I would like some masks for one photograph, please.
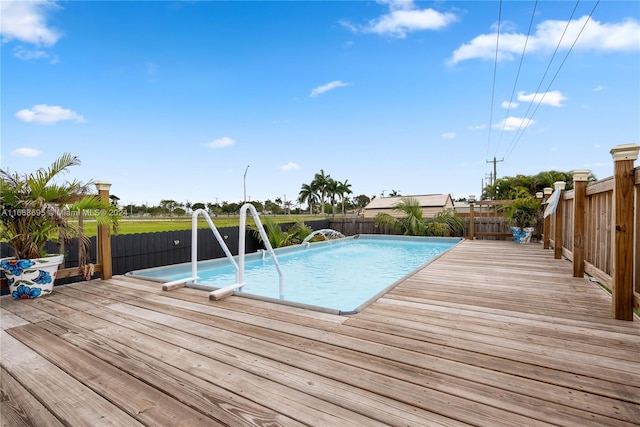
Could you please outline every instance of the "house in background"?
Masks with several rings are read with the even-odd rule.
[[[465,214],[469,214],[470,212],[470,206],[468,202],[469,201],[454,201],[454,210],[458,213]]]
[[[401,212],[394,209],[401,201],[404,197],[416,199],[421,206],[424,218],[429,218],[433,217],[438,213],[444,210],[450,209],[454,209],[454,204],[450,194],[430,194],[426,195],[422,195],[395,197],[385,197],[373,199],[364,209],[364,218],[374,218],[380,213],[386,213],[395,217],[401,217],[405,215]]]

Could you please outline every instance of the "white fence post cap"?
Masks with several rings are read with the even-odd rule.
[[[590,172],[589,170],[576,170],[572,172],[573,174],[573,181],[575,182],[582,181],[586,181],[588,180],[588,176]]]
[[[621,144],[613,148],[610,152],[612,156],[614,161],[629,160],[633,160],[635,161],[638,157],[638,153],[640,150],[640,145],[634,144]]]
[[[98,191],[107,190],[107,192],[110,188],[112,184],[108,182],[103,181],[99,181],[94,183]]]

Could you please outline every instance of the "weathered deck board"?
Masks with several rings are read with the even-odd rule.
[[[511,242],[466,241],[409,277],[359,314],[345,317],[234,296],[220,301],[209,301],[207,292],[185,288],[163,293],[160,284],[126,277],[56,287],[52,295],[27,302],[0,298],[2,353],[2,425],[164,425],[281,425],[285,426],[386,425],[466,425],[503,426],[526,425],[633,426],[640,420],[640,323],[612,320],[610,296],[589,280],[572,278],[571,264],[536,245],[517,245]]]

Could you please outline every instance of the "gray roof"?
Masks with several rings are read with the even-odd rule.
[[[401,200],[404,197],[417,199],[421,207],[435,207],[440,208],[445,206],[450,201],[452,202],[449,194],[430,194],[426,195],[417,195],[397,197],[382,197],[373,199],[364,209],[393,209]]]

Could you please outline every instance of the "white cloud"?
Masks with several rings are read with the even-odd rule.
[[[59,62],[57,56],[46,51],[41,49],[29,49],[22,46],[16,46],[13,51],[14,56],[19,59],[24,60],[31,60],[33,59],[37,60],[44,59],[50,59],[50,63],[54,64]]]
[[[280,170],[285,171],[289,171],[301,169],[301,166],[294,162],[288,162],[288,163],[279,167]]]
[[[536,31],[527,39],[525,34],[507,31],[500,33],[498,56],[498,60],[513,60],[520,57],[526,41],[527,44],[526,53],[544,53],[551,52],[557,47],[558,43],[562,38],[560,49],[565,50],[569,49],[576,39],[588,18],[584,16],[570,22],[567,28],[567,21],[553,20],[544,21],[536,26]],[[632,52],[640,49],[640,24],[634,18],[615,23],[604,23],[594,20],[590,20],[585,27],[573,49],[575,50],[603,52],[624,51]],[[462,61],[476,58],[494,60],[495,56],[496,32],[488,34],[482,34],[464,44],[454,51],[448,62],[453,65]]]
[[[446,132],[448,133],[443,133],[441,136],[446,139],[455,139],[456,135],[456,133],[454,132]]]
[[[0,28],[3,43],[15,39],[29,44],[50,46],[56,43],[61,36],[59,32],[54,29],[49,27],[47,23],[47,10],[54,8],[60,8],[53,2],[44,0],[36,0],[32,1],[0,1]]]
[[[596,86],[593,90],[595,92],[597,92],[609,89],[607,87],[602,85],[600,85]]]
[[[43,153],[42,152],[35,149],[25,147],[23,148],[19,148],[13,151],[12,151],[11,155],[15,157],[35,157],[39,156]]]
[[[504,101],[501,103],[501,107],[505,109],[514,109],[518,107],[519,105],[519,103],[513,102]]]
[[[561,107],[565,105],[561,103],[568,99],[559,91],[550,91],[552,92],[540,93],[536,93],[526,94],[523,92],[518,92],[518,100],[524,102],[539,103],[543,105],[548,105],[556,107]]]
[[[484,124],[480,124],[482,125],[474,125],[468,126],[468,129],[474,131],[482,130],[486,128],[486,125]]]
[[[521,128],[526,128],[536,123],[534,120],[524,118],[520,118],[511,116],[506,118],[493,126],[494,128],[503,129],[503,127],[505,131],[513,131],[517,130]]]
[[[339,87],[347,86],[350,84],[337,80],[315,88],[311,91],[310,96],[311,97],[315,97],[319,95]]]
[[[236,143],[235,142],[232,138],[228,137],[224,137],[217,139],[210,142],[205,145],[211,148],[222,148],[234,145]]]
[[[33,105],[32,109],[24,109],[19,111],[14,115],[18,118],[26,122],[32,122],[40,124],[52,124],[61,121],[71,120],[79,123],[86,122],[84,117],[69,109],[65,109],[59,106],[51,106],[44,104]]]
[[[408,32],[430,30],[437,30],[445,27],[458,20],[457,16],[451,13],[442,13],[430,8],[426,9],[417,9],[413,1],[382,0],[377,2],[389,6],[389,12],[375,19],[371,20],[365,25],[355,25],[348,21],[341,21],[342,25],[354,32],[371,33],[383,35],[388,35],[399,38],[405,38]]]

